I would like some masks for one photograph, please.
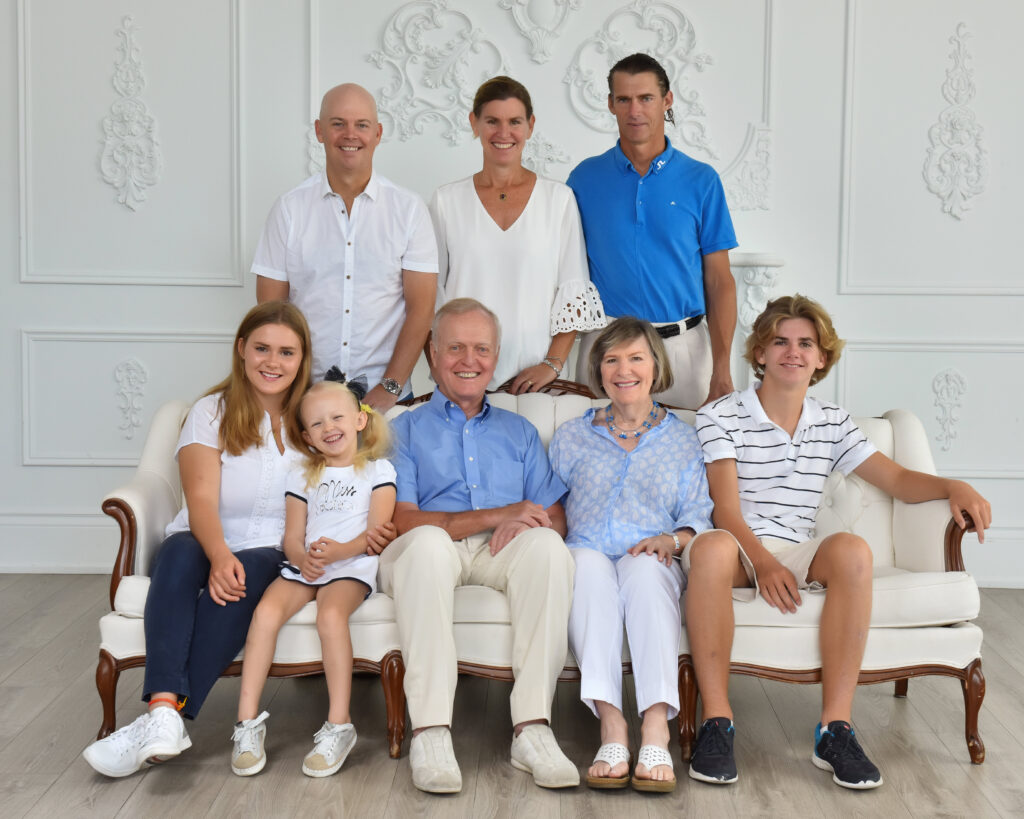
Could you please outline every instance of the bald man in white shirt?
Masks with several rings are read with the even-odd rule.
[[[257,277],[257,300],[288,299],[305,312],[312,334],[314,378],[320,379],[333,364],[350,376],[365,375],[371,388],[365,400],[383,413],[409,391],[409,379],[427,337],[433,314],[438,266],[436,243],[427,207],[419,196],[372,172],[372,158],[383,132],[373,96],[356,84],[342,84],[325,93],[315,126],[318,139],[325,147],[325,169],[275,201],[258,244],[252,268]]]

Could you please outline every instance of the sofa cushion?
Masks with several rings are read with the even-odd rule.
[[[870,625],[874,628],[901,628],[945,625],[972,620],[977,617],[980,607],[980,595],[975,580],[967,572],[908,572],[892,568],[876,567],[873,585],[873,601]],[[771,606],[761,597],[749,602],[734,602],[735,626],[815,627],[819,624],[826,593],[803,590],[801,594],[802,603],[795,613],[782,613]]]

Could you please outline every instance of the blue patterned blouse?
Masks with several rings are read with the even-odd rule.
[[[596,409],[590,409],[582,416],[560,426],[553,437],[549,451],[552,467],[570,490],[565,503],[568,523],[567,545],[571,548],[590,548],[616,558],[646,537],[687,527],[699,533],[712,527],[711,518],[712,502],[710,498],[701,448],[694,429],[670,413],[655,427],[642,436],[633,452],[627,452],[618,445],[604,425],[592,425]]]

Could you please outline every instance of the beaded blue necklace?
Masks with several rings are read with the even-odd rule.
[[[631,436],[626,432],[618,431],[614,424],[614,417],[611,411],[611,405],[607,406],[605,411],[606,415],[605,420],[611,434],[623,440],[627,440],[631,437],[635,439],[639,437],[652,428],[653,424],[657,417],[659,406],[658,402],[652,402],[653,404],[651,411],[640,427],[634,431],[630,430]]]

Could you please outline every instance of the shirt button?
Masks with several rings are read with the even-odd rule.
[[[346,275],[346,280],[350,280],[351,279],[351,275],[349,274],[350,275]]]
[[[348,244],[346,245],[351,246],[352,244],[352,242],[350,241],[346,243]]]
[[[472,488],[476,489],[478,485],[474,484],[473,483]]]
[[[344,343],[343,341],[343,346],[348,346],[348,342],[346,340]]]
[[[347,314],[350,313],[350,310],[346,308],[344,312]]]
[[[474,459],[471,455],[468,460],[471,462],[475,460]]]

